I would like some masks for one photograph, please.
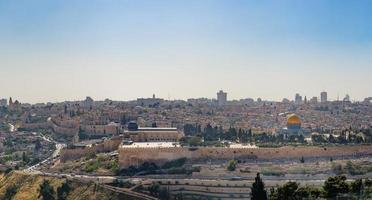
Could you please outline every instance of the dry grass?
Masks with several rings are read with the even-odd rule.
[[[35,175],[27,175],[20,172],[13,172],[7,175],[0,175],[0,199],[3,199],[5,193],[8,187],[16,185],[18,189],[15,195],[11,200],[38,200],[39,192],[39,186],[43,181],[45,179],[49,180],[51,185],[56,191],[58,187],[60,187],[65,180],[63,179],[52,177],[46,177]],[[122,199],[119,195],[110,191],[97,187],[94,183],[88,184],[84,184],[76,182],[73,182],[71,186],[72,190],[71,190],[67,199],[70,200],[92,200],[96,199],[105,200],[117,200]]]

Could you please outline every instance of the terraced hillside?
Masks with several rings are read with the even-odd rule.
[[[12,172],[6,175],[0,175],[0,199],[25,200],[38,200],[40,192],[39,191],[40,185],[44,180],[48,180],[55,192],[67,180],[53,177],[45,177],[38,175],[29,175],[18,172]],[[74,181],[69,181],[69,185],[70,189],[66,196],[66,200],[93,200],[97,199],[102,200],[111,200],[128,199],[128,197],[122,195],[108,190],[98,186],[93,183],[82,183]],[[57,196],[56,192],[54,194],[55,198]]]

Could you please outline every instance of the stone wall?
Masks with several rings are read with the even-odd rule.
[[[368,145],[359,145],[357,146],[319,147],[295,147],[267,148],[234,148],[212,147],[191,148],[183,147],[157,148],[129,148],[122,145],[119,149],[119,164],[121,168],[126,168],[132,165],[140,165],[145,162],[153,162],[159,165],[171,160],[184,157],[193,160],[204,160],[208,159],[217,160],[244,159],[267,159],[290,158],[325,157],[348,156],[368,154],[372,154],[372,146]]]
[[[65,162],[69,160],[79,159],[89,154],[90,153],[96,153],[111,152],[117,150],[123,139],[122,137],[116,137],[109,140],[107,140],[103,142],[90,147],[80,148],[70,149],[72,148],[65,148],[61,150],[60,154],[60,158],[61,162]]]
[[[182,136],[182,134],[180,132],[176,131],[128,131],[127,133],[132,141],[137,142],[146,142],[161,141],[174,142],[179,141],[179,140]]]
[[[48,129],[48,128],[52,129],[55,133],[63,135],[71,136],[75,136],[79,131],[79,127],[78,123],[75,127],[72,127],[69,125],[65,127],[64,126],[60,126],[61,124],[63,125],[63,123],[59,123],[60,125],[54,123],[54,121],[47,121],[49,122],[33,123],[21,123],[19,128],[30,129],[30,130],[41,129]]]
[[[83,132],[88,134],[89,135],[119,135],[121,130],[120,126],[116,125],[81,125],[81,128]]]
[[[21,123],[19,128],[28,129],[34,130],[35,129],[46,129],[51,127],[51,123],[45,122],[42,122],[38,123]]]

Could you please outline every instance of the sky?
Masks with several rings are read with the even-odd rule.
[[[23,102],[34,103],[84,99],[87,95],[96,100],[110,99],[117,100],[130,100],[139,97],[151,97],[153,93],[158,97],[169,99],[183,99],[203,97],[215,98],[217,91],[222,89],[228,93],[228,99],[257,98],[272,100],[293,99],[296,92],[308,98],[320,95],[320,91],[327,91],[330,99],[342,98],[348,93],[352,100],[359,100],[372,95],[372,1],[366,0],[351,1],[327,0],[182,0],[52,0],[0,0],[0,98],[12,97]]]

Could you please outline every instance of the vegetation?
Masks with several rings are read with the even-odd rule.
[[[123,188],[130,188],[134,186],[136,185],[128,181],[124,181],[117,179],[115,179],[112,184],[113,186]]]
[[[235,171],[236,170],[237,162],[236,160],[230,160],[228,163],[227,170],[230,171]]]
[[[167,169],[172,168],[181,167],[186,163],[187,159],[188,158],[178,158],[180,159],[173,160],[165,163],[162,167],[162,169]]]
[[[372,172],[372,167],[371,167],[369,162],[365,163],[361,162],[362,163],[354,164],[353,162],[349,161],[345,164],[347,165],[343,165],[338,163],[332,163],[332,168],[333,172],[337,175],[345,174],[356,175],[360,175]]]
[[[193,146],[207,145],[214,142],[226,140],[227,141],[237,141],[241,143],[254,143],[259,146],[268,147],[276,147],[281,146],[285,144],[306,144],[306,142],[303,135],[292,135],[285,139],[282,134],[276,135],[264,133],[260,134],[253,134],[251,129],[244,130],[231,127],[227,130],[223,130],[221,126],[216,126],[214,127],[209,124],[208,123],[204,129],[202,129],[200,124],[185,124],[183,128],[186,136],[194,139],[190,140],[187,140],[186,144]],[[312,140],[315,145],[330,144],[351,144],[372,143],[372,133],[370,129],[350,129],[344,129],[339,137],[335,137],[326,130],[319,135],[312,135]],[[322,133],[326,133],[330,134],[330,137],[325,137]]]
[[[286,172],[288,174],[314,174],[316,173],[315,169],[311,168],[301,167],[295,167],[293,168],[287,169]]]
[[[9,167],[14,167],[13,162],[17,163],[17,168],[23,168],[34,164],[40,160],[46,159],[51,153],[55,149],[55,145],[50,142],[42,141],[37,137],[36,137],[31,133],[21,133],[16,132],[12,133],[3,133],[0,135],[6,139],[2,143],[2,155],[0,159],[0,164]]]
[[[180,159],[173,160],[166,163],[160,167],[153,163],[146,162],[139,166],[131,166],[125,169],[123,169],[117,172],[117,175],[128,176],[132,176],[136,174],[140,175],[153,174],[185,174],[189,175],[193,172],[198,172],[200,171],[200,167],[185,167],[184,163],[185,164],[187,160],[186,158],[178,158]]]
[[[268,176],[284,176],[285,174],[285,173],[282,169],[282,168],[274,166],[269,166],[271,167],[263,167],[261,171],[262,174]]]
[[[19,199],[44,199],[48,198],[47,195],[43,196],[41,194],[53,193],[52,199],[57,200],[68,199],[91,199],[108,200],[131,199],[127,196],[123,195],[104,189],[106,188],[98,187],[93,183],[83,183],[71,181],[67,181],[64,179],[53,177],[48,177],[36,175],[28,175],[21,173],[14,172],[6,174],[0,177],[0,199],[10,199],[14,200]],[[44,181],[49,182],[45,185]]]
[[[264,184],[261,178],[259,173],[257,173],[257,175],[255,179],[255,181],[252,185],[251,194],[252,195],[251,199],[254,200],[267,200],[267,192],[266,192]]]
[[[0,123],[0,131],[4,132],[8,132],[10,128],[9,124],[4,122]]]
[[[88,162],[87,161],[83,168],[84,171],[89,173],[96,172],[100,169],[111,173],[114,174],[118,173],[119,169],[118,161],[117,158],[114,158],[114,159],[109,156],[105,155],[100,155],[98,156],[94,154],[92,154],[87,156],[90,157],[90,158]]]
[[[321,195],[321,191],[319,189],[307,186],[303,187],[299,187],[299,184],[295,182],[288,182],[283,185],[276,188],[277,189],[272,188],[270,194],[270,200],[287,200],[308,199],[316,199]]]
[[[148,191],[149,191],[151,195],[156,197],[159,195],[160,185],[158,183],[154,183],[148,187]]]
[[[250,168],[247,167],[243,169],[240,169],[240,172],[243,173],[250,173],[250,171],[251,173]]]
[[[200,137],[196,136],[191,136],[193,137],[187,138],[186,137],[185,141],[181,141],[182,144],[187,144],[187,145],[192,147],[201,146],[202,144],[202,139]]]
[[[170,198],[170,194],[167,188],[161,188],[159,183],[154,183],[147,188],[150,194],[153,196],[157,197],[162,200],[169,200]]]
[[[55,198],[54,196],[55,192],[53,188],[50,184],[49,180],[44,180],[40,185],[39,191],[39,195],[38,197],[44,200],[54,200]]]
[[[283,185],[276,188],[271,188],[269,198],[271,200],[287,200],[310,199],[317,199],[321,198],[332,199],[336,199],[339,197],[343,197],[346,199],[370,199],[372,192],[371,186],[372,181],[368,179],[364,180],[364,184],[362,179],[358,179],[348,184],[345,176],[336,176],[334,177],[329,177],[325,182],[322,188],[311,187],[311,186],[300,187],[298,183],[294,182],[288,182]]]
[[[7,188],[4,196],[4,200],[11,200],[16,193],[17,193],[18,189],[16,185],[13,185]]]
[[[57,188],[57,199],[60,200],[66,200],[68,195],[71,190],[71,187],[69,182],[67,181],[65,182],[61,185],[61,186]]]
[[[156,164],[147,162],[144,162],[143,164],[137,167],[135,166],[131,166],[125,169],[120,170],[117,174],[117,175],[126,176],[132,176],[140,172],[145,172],[149,174],[154,173],[156,173],[157,170],[159,170],[159,168]]]
[[[346,182],[346,177],[344,176],[337,176],[333,177],[329,177],[325,182],[323,187],[324,191],[324,196],[328,198],[333,198],[337,197],[338,194],[344,194],[349,192],[349,186]]]
[[[362,179],[358,179],[353,182],[351,182],[350,187],[350,191],[353,193],[360,194],[362,190],[363,184],[363,183]]]

